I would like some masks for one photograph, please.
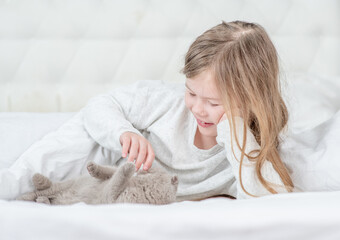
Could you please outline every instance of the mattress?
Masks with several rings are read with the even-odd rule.
[[[0,213],[1,239],[7,240],[18,239],[95,239],[106,240],[117,239],[166,240],[181,239],[185,240],[226,239],[240,240],[249,239],[255,240],[318,239],[340,239],[340,191],[328,192],[296,193],[266,196],[258,199],[238,200],[233,200],[226,198],[213,198],[200,201],[185,201],[162,206],[129,204],[95,205],[88,205],[81,203],[68,206],[51,206],[26,202],[16,202],[0,201]]]

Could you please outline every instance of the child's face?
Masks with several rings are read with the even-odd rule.
[[[198,128],[200,132],[203,136],[210,137],[217,137],[217,125],[219,121],[225,112],[217,89],[214,81],[213,76],[209,70],[206,70],[196,76],[191,78],[187,78],[186,84],[185,101],[186,107],[191,111],[198,122]],[[200,121],[212,124],[202,124],[205,126],[200,125]]]

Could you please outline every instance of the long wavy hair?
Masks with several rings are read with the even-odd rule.
[[[279,193],[275,188],[279,186],[268,181],[261,175],[261,169],[266,160],[270,161],[282,180],[285,189],[289,192],[293,191],[294,186],[286,167],[280,158],[278,148],[280,140],[279,133],[287,126],[288,116],[288,111],[281,95],[281,88],[279,78],[279,67],[277,51],[264,28],[258,24],[240,21],[227,22],[223,22],[201,34],[191,45],[185,57],[185,64],[182,71],[187,78],[191,78],[208,69],[214,73],[216,86],[219,91],[223,105],[228,117],[230,126],[236,139],[237,146],[241,151],[239,174],[241,187],[249,196],[256,196],[246,191],[242,183],[241,169],[244,157],[256,163],[256,175],[263,186],[271,193]],[[244,120],[243,133],[243,142],[241,147],[236,132],[234,106],[238,106]],[[247,153],[245,151],[246,147],[247,127],[251,130],[260,148]]]

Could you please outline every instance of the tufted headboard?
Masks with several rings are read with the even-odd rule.
[[[340,1],[336,0],[183,0],[111,0],[0,0],[0,111],[66,112],[79,110],[89,98],[99,93],[106,92],[115,87],[128,84],[141,79],[160,79],[165,81],[180,82],[185,80],[184,76],[179,72],[182,68],[184,56],[191,42],[202,32],[223,21],[244,20],[259,23],[267,29],[279,53],[282,68],[286,73],[293,72],[311,73],[326,76],[340,76]]]

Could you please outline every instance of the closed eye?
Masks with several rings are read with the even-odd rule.
[[[193,96],[197,96],[194,94],[189,92],[190,95]]]
[[[211,106],[215,107],[220,105],[218,104],[214,104],[209,102]]]

